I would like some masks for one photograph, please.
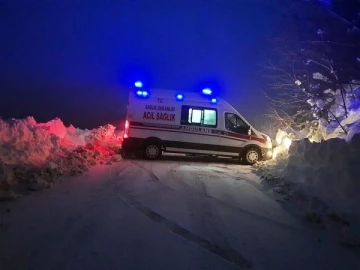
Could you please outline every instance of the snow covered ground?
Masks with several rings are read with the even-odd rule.
[[[280,152],[277,159],[255,167],[243,166],[227,159],[212,160],[184,157],[180,155],[166,156],[160,161],[123,160],[117,155],[121,141],[121,132],[109,125],[91,130],[83,130],[65,126],[59,118],[46,123],[38,123],[32,118],[18,120],[0,121],[0,200],[0,231],[0,269],[121,269],[356,269],[360,262],[356,239],[348,231],[356,224],[328,211],[327,204],[336,209],[337,195],[346,203],[358,204],[356,195],[351,202],[343,196],[355,195],[358,188],[336,165],[356,162],[356,152],[347,160],[341,160],[331,151],[349,149],[341,143],[313,144],[304,141],[293,142],[290,152],[290,158],[283,158]],[[341,233],[329,233],[323,229],[324,222],[319,221],[319,209],[330,219],[334,227],[340,227]],[[348,189],[338,189],[334,176],[343,178],[345,183],[351,184]],[[330,177],[328,189],[321,195],[324,179]],[[291,175],[292,182],[277,176],[284,172]],[[299,179],[303,174],[307,177],[302,183]],[[308,153],[317,153],[317,157],[310,157]],[[312,173],[307,173],[312,166],[316,166]],[[324,194],[328,195],[328,201],[322,199]],[[329,174],[326,166],[333,166]],[[315,175],[320,177],[315,180],[310,179]],[[48,189],[41,192],[31,192],[42,189]],[[300,183],[301,189],[293,186]]]
[[[300,269],[356,269],[359,264],[359,254],[340,245],[333,239],[329,238],[319,229],[310,227],[280,203],[275,200],[271,192],[262,185],[260,179],[252,172],[252,168],[223,161],[203,162],[195,158],[169,157],[160,161],[150,162],[135,160],[121,161],[112,165],[96,166],[82,176],[62,178],[52,189],[34,193],[14,202],[7,202],[0,205],[0,234],[1,238],[0,269],[101,269]]]

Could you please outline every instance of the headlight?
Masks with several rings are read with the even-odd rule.
[[[288,149],[290,148],[292,142],[290,138],[286,137],[282,140],[282,144]]]

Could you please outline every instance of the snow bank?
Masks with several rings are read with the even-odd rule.
[[[82,130],[72,126],[66,127],[60,119],[56,118],[46,123],[37,123],[33,117],[29,117],[25,119],[13,119],[5,121],[0,118],[0,200],[13,198],[13,191],[25,188],[32,190],[36,190],[50,187],[54,180],[63,174],[77,174],[86,171],[89,167],[99,163],[107,163],[116,160],[115,154],[117,154],[122,142],[122,133],[115,130],[115,126],[107,125],[91,130]]]
[[[307,101],[313,107],[316,117],[314,129],[305,130],[295,136],[298,140],[292,142],[288,152],[285,148],[274,148],[283,155],[278,159],[268,162],[262,170],[265,175],[273,175],[281,177],[285,182],[292,183],[307,196],[317,197],[336,212],[360,214],[360,178],[360,166],[357,165],[360,159],[360,82],[354,80],[351,85],[343,85],[341,89],[327,89],[319,99],[312,98]],[[319,72],[313,76],[320,80],[327,80]],[[285,133],[278,132],[279,136],[286,137]]]
[[[337,138],[328,140],[321,143],[312,143],[306,139],[294,142],[290,148],[288,160],[283,173],[284,177],[289,181],[300,184],[300,186],[307,194],[321,198],[327,205],[336,211],[343,212],[360,214],[360,181],[359,177],[360,173],[360,168],[359,164],[360,156],[360,134],[357,134],[352,137],[351,141],[347,143],[344,139]]]
[[[358,164],[360,159],[360,134],[355,134],[349,143],[342,139],[330,139],[321,143],[311,142],[307,139],[293,141],[288,153],[284,152],[277,158],[255,165],[256,173],[260,175],[266,185],[271,191],[276,200],[299,215],[312,224],[324,229],[342,244],[351,247],[360,247],[360,178],[360,168]]]
[[[55,154],[55,152],[61,148],[61,141],[59,137],[46,131],[39,127],[33,118],[30,117],[26,119],[16,120],[14,119],[6,122],[0,119],[0,160],[7,164],[23,164],[41,165],[51,154]]]
[[[257,166],[257,172],[268,182],[275,185],[285,182],[290,184],[305,196],[318,198],[325,203],[328,207],[337,212],[360,215],[360,180],[360,168],[359,164],[360,156],[360,132],[353,135],[350,141],[340,138],[335,138],[326,140],[320,143],[312,142],[308,139],[296,140],[292,141],[289,150],[281,144],[275,147],[274,150],[277,154],[273,159]]]
[[[41,166],[48,160],[62,153],[73,149],[79,146],[84,146],[88,143],[96,143],[121,144],[122,139],[121,134],[115,134],[115,127],[110,125],[103,126],[92,130],[84,130],[78,129],[72,126],[66,127],[59,118],[54,119],[46,123],[37,123],[33,117],[29,117],[25,119],[14,119],[7,121],[0,120],[0,160],[7,164],[17,165],[21,164],[30,165]]]

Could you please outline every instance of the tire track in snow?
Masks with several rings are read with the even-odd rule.
[[[177,171],[177,169],[183,164],[174,163],[169,165],[166,168],[166,172],[162,174],[159,178],[161,182],[168,186],[172,189],[176,191],[180,189],[184,189],[180,182],[178,181],[174,181],[174,179],[175,178],[171,177],[173,173]],[[151,166],[151,170],[154,171],[154,166]],[[152,165],[154,164],[153,162]]]
[[[228,239],[222,232],[226,228],[225,224],[216,209],[216,208],[217,200],[208,194],[206,183],[201,177],[198,177],[196,173],[192,173],[191,178],[186,181],[191,183],[190,184],[179,178],[179,175],[171,175],[175,178],[180,182],[182,182],[186,190],[191,194],[196,196],[188,196],[187,204],[189,209],[190,213],[191,220],[194,228],[198,231],[205,235],[206,238],[210,238],[213,243],[222,248],[222,250],[234,250],[229,243]],[[213,205],[214,201],[216,204]]]
[[[208,240],[205,238],[193,233],[175,222],[156,212],[139,202],[136,197],[126,185],[123,181],[112,181],[115,187],[118,191],[119,196],[128,206],[133,208],[149,219],[165,227],[166,229],[180,237],[210,252],[224,260],[245,269],[248,269],[252,267],[252,263],[240,254],[224,241],[217,242]],[[159,182],[163,184],[161,180],[150,170],[144,166],[134,162],[133,164],[145,170],[149,176],[152,175],[153,181]],[[167,186],[169,192],[176,192],[175,190]]]
[[[232,209],[242,214],[245,214],[255,218],[263,220],[265,222],[269,222],[275,224],[284,228],[285,229],[297,230],[298,228],[293,227],[293,226],[286,223],[269,218],[238,207],[231,204],[223,201],[219,199],[208,194],[206,190],[206,186],[201,180],[197,180],[190,179],[190,182],[194,183],[194,187],[182,179],[186,177],[181,177],[177,174],[173,174],[173,178],[177,180],[178,186],[182,187],[186,192],[192,193],[198,196],[204,197],[209,200],[211,200],[224,206]],[[251,180],[238,177],[235,181],[244,181],[248,183],[253,185],[253,186],[261,191],[262,185],[256,183]],[[189,166],[194,165],[198,165],[197,163],[186,165]],[[229,176],[234,177],[233,175],[223,172]],[[270,196],[263,192],[268,198]],[[199,185],[199,181],[203,183]],[[194,174],[191,175],[194,176]]]
[[[142,164],[141,164],[137,162],[131,161],[131,163],[138,167],[142,169],[146,172],[150,179],[151,180],[155,182],[161,182],[159,178],[155,175],[151,169],[149,169]]]
[[[112,180],[114,176],[113,174],[115,173],[117,177],[118,176],[128,168],[128,166],[126,166],[130,163],[126,161],[121,161],[121,162],[114,164],[111,165],[109,169],[109,180]],[[115,168],[116,170],[116,171],[114,170]]]
[[[202,196],[214,201],[226,207],[228,207],[243,214],[246,214],[253,217],[264,220],[264,222],[269,222],[275,224],[284,228],[294,230],[298,230],[289,224],[266,217],[238,207],[223,201],[210,195],[207,193],[205,184],[200,180],[189,180],[194,183],[194,187],[182,179],[177,175],[172,173],[177,172],[169,169],[166,175],[169,176],[168,174],[172,174],[174,179],[178,179],[178,187],[183,188],[183,191],[189,192],[197,195],[198,196]],[[137,162],[131,161],[131,163],[143,169],[153,181],[160,183],[166,188],[173,191],[177,191],[177,190],[167,185],[149,169],[143,165]],[[233,173],[229,173],[223,172],[227,176],[234,178],[235,181],[244,181],[252,185],[261,191],[263,187],[259,184],[256,183],[251,180],[244,177],[234,177]],[[182,165],[191,166],[197,166],[200,164],[196,162],[185,163],[181,162],[180,164],[175,164],[172,166],[176,168]],[[214,164],[210,164],[204,163],[206,167],[214,166]],[[217,166],[217,163],[215,167],[222,168],[226,168],[228,167]],[[263,192],[268,198],[270,196]],[[220,171],[215,172],[220,174]],[[250,173],[243,173],[246,175]]]
[[[153,172],[153,167],[151,166],[155,163],[147,163],[150,164],[150,168],[148,168],[144,165],[138,162],[131,161],[133,162],[131,163],[140,168],[145,172],[152,182],[156,182],[160,184],[164,187],[171,190],[174,190],[174,188],[169,185],[170,184],[163,181]],[[181,166],[177,164],[173,164],[168,167],[166,167],[166,172],[164,176],[164,177],[168,175],[170,171],[177,167]]]
[[[212,242],[193,233],[174,222],[159,214],[138,202],[134,197],[130,197],[126,198],[125,196],[121,195],[121,199],[131,207],[135,208],[138,211],[150,219],[164,226],[169,230],[179,236],[205,249],[227,261],[234,264],[247,269],[251,267],[252,263],[246,259],[228,245],[220,244]]]

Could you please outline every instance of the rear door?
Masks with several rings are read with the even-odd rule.
[[[132,93],[129,106],[127,119],[130,121],[130,130],[129,135],[130,137],[141,138],[155,137],[160,139],[165,142],[170,141],[180,142],[181,136],[179,129],[180,118],[181,112],[180,113],[181,108],[179,104],[175,103],[171,99],[167,98],[150,97],[145,99],[137,97],[135,93]]]
[[[218,112],[217,108],[213,107],[207,107],[186,105],[182,105],[181,110],[181,146],[186,152],[195,153],[212,154],[216,154],[219,149],[219,145],[220,141],[218,131]]]
[[[224,121],[223,122],[224,127],[222,129],[220,141],[220,144],[223,150],[233,154],[234,155],[238,155],[242,148],[246,145],[250,138],[248,133],[250,128],[240,116],[232,112],[224,112],[223,117]]]

